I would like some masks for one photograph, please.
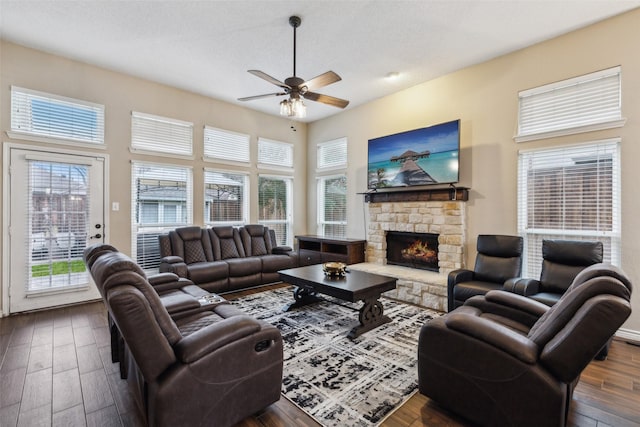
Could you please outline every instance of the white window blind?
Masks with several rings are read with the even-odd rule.
[[[240,173],[224,172],[205,170],[205,205],[204,218],[207,225],[217,224],[234,225],[241,225],[247,222],[248,214],[248,175]]]
[[[527,277],[539,278],[542,262],[541,246],[543,239],[595,240],[603,242],[604,250],[604,261],[619,265],[620,257],[620,183],[619,140],[572,146],[519,152],[518,191],[518,227],[525,240],[525,256],[523,270]]]
[[[11,91],[11,131],[35,136],[96,144],[104,144],[104,119],[105,111],[104,106],[84,101],[12,86]]]
[[[217,159],[246,163],[250,163],[250,136],[248,135],[216,128],[205,126],[204,131],[204,154],[206,158]]]
[[[318,178],[318,214],[319,234],[327,237],[346,238],[346,208],[347,200],[346,198],[347,184],[346,174]]]
[[[267,176],[261,175],[258,180],[258,203],[259,207],[258,222],[269,227],[275,231],[278,244],[292,246],[293,241],[292,236],[292,186],[293,182],[292,178],[288,177]]]
[[[24,248],[28,250],[26,267],[28,279],[25,283],[27,294],[35,294],[54,290],[84,287],[88,281],[88,274],[82,260],[83,249],[87,246],[90,212],[90,174],[88,165],[51,162],[44,160],[29,159],[28,164],[28,178],[27,191],[30,196],[24,210],[29,227]]]
[[[138,151],[190,156],[192,155],[193,128],[193,124],[191,123],[169,118],[136,112],[132,112],[132,134],[131,147],[132,151]]]
[[[285,168],[293,168],[293,144],[262,138],[258,138],[258,163],[262,165],[267,165]]]
[[[159,254],[158,235],[177,227],[192,224],[192,208],[193,204],[192,189],[192,172],[190,168],[138,162],[132,162],[132,207],[131,211],[132,235],[132,252],[143,269],[152,271],[158,267],[160,258]]]
[[[335,140],[317,144],[317,169],[326,169],[345,168],[347,165],[347,138],[341,138]]]
[[[616,67],[609,69],[519,92],[519,113],[517,142],[557,135],[559,131],[566,131],[559,134],[586,131],[619,126],[622,119],[621,104],[621,67]]]

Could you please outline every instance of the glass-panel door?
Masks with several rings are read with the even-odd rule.
[[[85,246],[104,241],[105,228],[104,213],[104,158],[46,152],[16,148],[12,148],[10,160],[10,216],[9,309],[11,313],[85,301],[101,298],[88,273],[82,259]]]

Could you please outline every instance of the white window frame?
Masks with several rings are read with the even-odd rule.
[[[344,226],[344,235],[333,235],[329,237],[346,237],[346,229],[347,225],[346,216],[347,211],[348,197],[346,197],[345,204],[345,221],[328,221],[325,217],[325,194],[324,190],[327,180],[344,177],[346,185],[348,186],[346,170],[348,158],[348,141],[346,137],[318,143],[316,153],[316,171],[317,187],[316,191],[317,207],[317,235],[326,236],[326,225],[340,225]]]
[[[104,105],[81,100],[15,86],[11,86],[11,130],[6,133],[12,138],[44,142],[99,148],[104,148],[104,132],[105,110]],[[78,136],[74,123],[78,121],[71,115],[65,115],[62,120],[65,124],[65,128],[61,130],[53,127],[40,130],[35,128],[36,124],[33,120],[32,104],[33,100],[40,100],[44,102],[72,108],[95,114],[95,133],[91,136]]]
[[[346,205],[348,201],[348,197],[345,196],[345,220],[341,221],[330,221],[325,219],[325,205],[326,201],[324,188],[328,180],[344,177],[346,186],[347,176],[345,172],[341,174],[337,174],[317,177],[317,219],[318,217],[317,226],[317,233],[322,236],[338,238],[346,238],[346,231],[347,223],[346,216],[347,212]],[[325,232],[328,225],[340,225],[344,227],[344,234],[338,235],[335,234],[329,235]]]
[[[248,223],[249,217],[249,202],[250,198],[249,183],[249,173],[240,171],[222,170],[205,168],[204,171],[204,198],[205,202],[204,205],[204,216],[203,216],[205,224],[209,226],[218,226],[225,225],[240,226]],[[209,215],[207,211],[206,195],[207,175],[212,173],[229,174],[243,176],[244,180],[243,187],[243,199],[241,204],[242,214],[242,219],[239,221],[221,221],[209,220]]]
[[[179,165],[147,162],[141,161],[132,161],[131,178],[131,245],[132,255],[138,263],[144,266],[149,264],[148,260],[139,260],[137,256],[138,250],[137,244],[138,234],[148,233],[149,234],[162,234],[177,227],[186,226],[193,224],[193,173],[192,168]],[[140,218],[136,219],[136,214],[138,210],[138,196],[136,187],[137,179],[141,176],[136,171],[139,166],[162,170],[174,170],[185,174],[186,184],[186,198],[185,202],[186,214],[186,221],[164,222],[159,222],[154,224],[146,225],[140,222]],[[146,271],[155,272],[155,269],[151,269],[143,267]],[[162,212],[162,208],[159,205],[159,216]],[[160,178],[161,174],[156,174],[152,176],[159,176]]]
[[[258,223],[267,226],[271,228],[275,225],[281,224],[285,225],[287,239],[283,242],[278,242],[289,246],[293,246],[293,196],[294,192],[293,185],[293,176],[282,176],[266,174],[259,174],[258,177],[258,202],[261,196],[260,189],[260,180],[262,179],[283,180],[286,185],[286,190],[287,206],[285,214],[286,218],[276,220],[260,219],[261,213],[258,211]],[[259,207],[259,201],[258,203],[258,209]]]
[[[222,129],[205,125],[204,128],[204,160],[209,161],[214,161],[222,163],[236,164],[246,166],[250,165],[250,136],[246,134]]]
[[[293,172],[294,154],[294,146],[290,143],[263,138],[258,138],[258,168],[286,171]]]
[[[519,92],[518,119],[518,125],[517,134],[514,138],[516,142],[521,142],[619,127],[624,126],[626,120],[622,116],[621,66],[617,66],[604,70],[541,86]]]
[[[140,112],[132,111],[131,116],[131,141],[130,152],[136,153],[177,158],[193,159],[193,123],[179,120]]]
[[[316,164],[317,172],[325,172],[335,170],[343,170],[347,168],[348,152],[347,137],[342,137],[331,141],[323,142],[317,144],[317,151]]]
[[[620,138],[585,143],[541,149],[521,150],[518,156],[518,230],[524,241],[523,266],[523,275],[527,277],[539,277],[542,263],[541,243],[543,239],[592,240],[602,241],[605,248],[604,261],[616,265],[620,265],[621,257],[621,209]],[[529,169],[527,163],[531,162],[531,156],[539,155],[548,156],[561,168],[563,161],[572,161],[571,154],[579,155],[581,151],[590,149],[589,147],[601,149],[611,153],[611,171],[612,175],[611,190],[612,196],[611,219],[611,230],[589,230],[564,228],[560,229],[528,228],[528,203],[529,197],[527,181]],[[549,160],[549,164],[539,167],[540,170],[554,166]]]

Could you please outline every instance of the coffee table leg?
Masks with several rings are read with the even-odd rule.
[[[357,337],[366,332],[391,321],[391,320],[388,316],[384,315],[384,309],[382,303],[376,298],[374,299],[370,299],[364,300],[364,305],[360,308],[359,317],[360,325],[355,327],[349,332],[348,337],[352,339]]]
[[[295,302],[290,304],[285,307],[285,311],[289,311],[296,308],[300,307],[317,302],[323,300],[316,296],[316,292],[311,289],[309,289],[302,287],[296,287],[294,291],[294,296]]]

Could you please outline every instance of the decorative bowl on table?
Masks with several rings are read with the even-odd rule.
[[[345,276],[347,264],[340,262],[327,262],[322,264],[322,268],[326,276],[335,277]]]

